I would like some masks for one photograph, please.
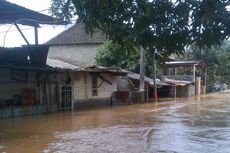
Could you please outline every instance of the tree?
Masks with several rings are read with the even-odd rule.
[[[135,48],[134,52],[133,50],[134,54],[130,54],[129,52],[124,52],[122,48],[119,44],[114,43],[111,41],[106,41],[105,43],[100,46],[97,50],[96,59],[97,64],[103,66],[109,67],[112,66],[116,66],[127,69],[134,72],[138,72],[139,70],[139,65],[140,53]]]
[[[224,82],[230,84],[230,41],[225,41],[219,46],[213,46],[209,48],[207,48],[201,49],[194,45],[190,46],[188,49],[179,59],[184,60],[199,60],[206,61],[208,65],[208,81],[210,82],[217,81]]]
[[[140,63],[140,52],[136,47],[132,52],[126,51],[124,51],[122,47],[118,44],[111,41],[106,41],[105,43],[100,46],[97,50],[96,59],[97,64],[103,66],[110,67],[117,66],[130,71],[134,72],[139,73]],[[146,61],[146,76],[147,76],[151,77],[152,73],[152,67],[151,69],[152,61],[153,61],[152,56],[147,56]]]
[[[230,31],[230,15],[226,8],[230,4],[229,0],[148,0],[72,0],[52,0],[51,11],[56,17],[69,19],[74,15],[78,16],[78,22],[86,23],[85,24],[87,32],[93,34],[96,28],[105,33],[109,39],[125,47],[130,50],[137,47],[143,46],[148,51],[152,51],[155,47],[159,53],[158,55],[164,57],[169,55],[172,53],[181,53],[187,45],[194,43],[200,47],[208,46],[209,47],[213,44],[220,44],[225,39],[229,37]]]

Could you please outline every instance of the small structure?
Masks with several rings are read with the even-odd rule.
[[[151,100],[154,96],[154,84],[153,79],[145,76],[144,79],[145,83],[144,88],[144,96],[140,95],[143,93],[139,91],[140,78],[140,74],[134,73],[135,72],[126,71],[127,73],[127,75],[120,78],[118,82],[118,88],[114,95],[113,96],[113,100],[114,104],[115,102],[120,104],[121,103],[127,103],[127,99],[131,99],[133,103],[144,102]],[[157,88],[161,88],[162,86],[169,85],[165,83],[160,81],[161,80],[157,79]],[[141,98],[144,97],[144,100]]]
[[[95,66],[96,65],[89,67],[83,68],[76,66],[71,63],[66,62],[58,60],[56,61],[48,59],[47,64],[52,67],[56,69],[60,69],[65,74],[68,81],[69,92],[71,93],[71,97],[73,98],[69,101],[65,101],[65,98],[61,98],[60,104],[61,103],[68,103],[69,107],[71,104],[71,109],[84,107],[87,106],[92,106],[104,104],[109,105],[111,104],[111,97],[114,92],[117,91],[117,84],[120,76],[126,75],[126,72],[124,72],[119,68],[111,68]],[[70,108],[67,108],[63,107],[59,109],[68,109]],[[63,87],[67,86],[63,83]]]
[[[207,93],[205,92],[206,82],[206,65],[207,64],[202,61],[172,61],[170,62],[166,62],[164,68],[164,82],[170,85],[163,88],[161,89],[164,90],[159,92],[161,92],[168,96],[170,96],[174,95],[174,97],[183,97],[194,96],[195,94],[199,95],[201,93],[201,89],[202,89],[202,93]]]
[[[0,79],[0,118],[9,117],[15,117],[25,115],[30,115],[49,112],[55,111],[58,109],[53,105],[56,104],[56,100],[53,95],[55,92],[55,82],[50,82],[50,78],[55,77],[55,71],[46,66],[46,58],[48,51],[48,46],[26,46],[28,47],[6,48],[0,48],[0,70],[1,74]]]
[[[34,27],[35,44],[38,45],[38,29],[40,26],[40,24],[55,25],[63,25],[67,24],[67,22],[61,21],[54,18],[50,16],[42,14],[32,10],[26,8],[9,2],[5,0],[1,0],[0,3],[0,24],[10,24],[15,25],[15,26],[25,41],[27,45],[30,45],[29,41],[27,39],[20,28],[18,24],[30,26]]]

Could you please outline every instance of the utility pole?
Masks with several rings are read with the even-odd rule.
[[[144,91],[145,79],[144,81],[145,73],[145,56],[146,52],[144,48],[142,46],[141,48],[141,52],[140,67],[140,83],[139,87],[140,91]]]
[[[158,99],[157,92],[157,82],[156,78],[157,80],[156,72],[157,74],[156,66],[157,68],[157,63],[156,58],[157,50],[155,47],[153,56],[154,64],[154,76],[153,77],[154,81],[153,79],[154,83],[154,97],[156,103],[157,101],[157,97]]]
[[[146,52],[144,48],[143,49],[142,45],[140,50],[141,52],[140,67],[140,80],[139,89],[142,95],[142,102],[144,102],[145,92],[144,93],[145,89],[145,56]]]

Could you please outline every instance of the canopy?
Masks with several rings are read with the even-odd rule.
[[[26,8],[15,4],[13,4],[4,0],[0,0],[0,24],[10,24],[17,23],[30,26],[39,26],[39,24],[59,25],[67,24],[67,22],[61,21],[59,21],[52,17],[47,15],[42,14],[32,10]]]

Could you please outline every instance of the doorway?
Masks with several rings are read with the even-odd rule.
[[[60,102],[61,102],[60,106],[60,110],[71,110],[72,108],[72,86],[70,85],[63,85],[62,87],[61,85],[61,89]]]

